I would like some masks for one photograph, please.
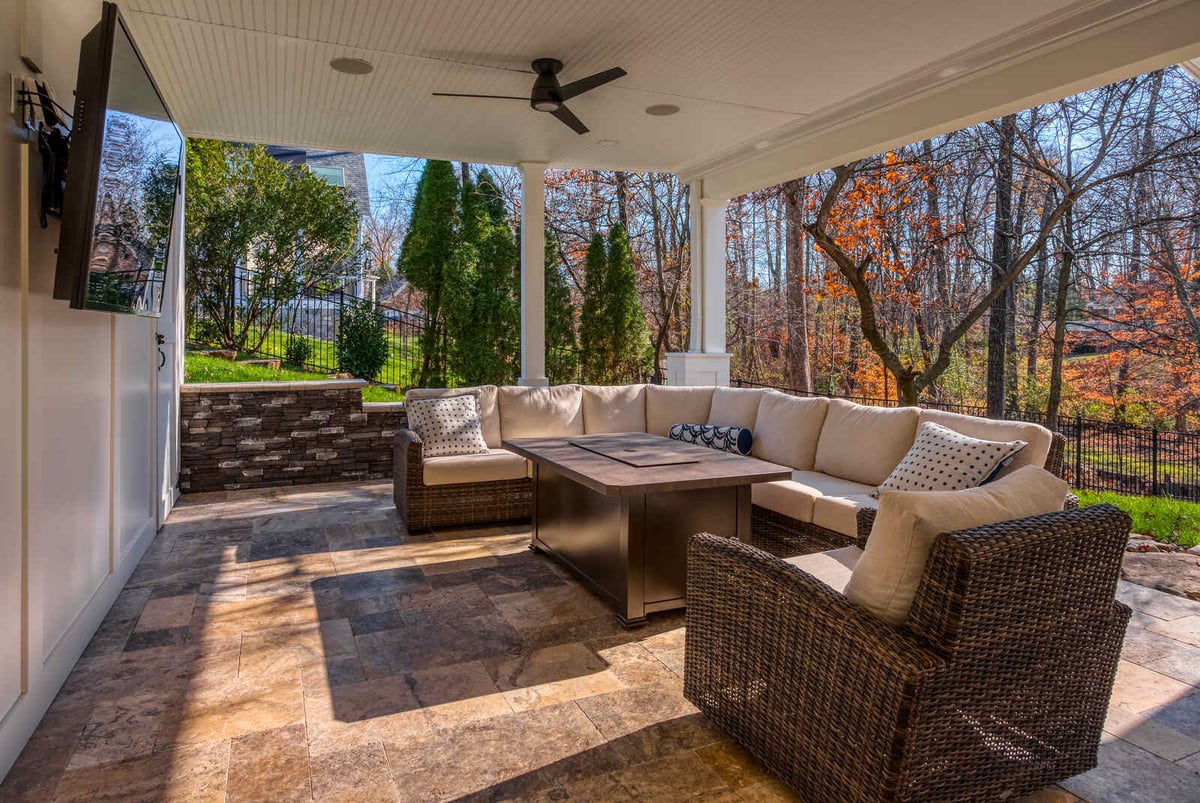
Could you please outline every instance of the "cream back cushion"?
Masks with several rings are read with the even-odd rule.
[[[609,386],[582,386],[582,407],[585,432],[589,434],[599,433],[646,432],[646,386],[641,384]]]
[[[755,424],[755,439],[752,453],[754,457],[800,470],[813,470],[817,444],[828,408],[828,400],[823,398],[803,398],[791,396],[774,390],[767,390],[761,396]]]
[[[499,388],[500,429],[503,439],[534,437],[558,437],[584,434],[584,427],[581,401],[582,395],[580,386],[571,384],[549,387],[504,386]]]
[[[703,423],[708,421],[714,388],[703,386],[670,386],[648,385],[646,389],[646,432],[665,437],[671,425],[677,423]]]
[[[497,387],[492,384],[470,388],[415,388],[406,392],[405,397],[406,403],[425,398],[460,395],[468,391],[478,391],[479,397],[481,427],[485,443],[491,449],[499,449],[501,445],[500,422],[497,399],[498,398]]]
[[[711,425],[739,427],[755,431],[757,414],[763,391],[758,389],[717,387],[713,391],[707,423]]]
[[[814,461],[816,471],[869,485],[880,485],[901,461],[914,441],[919,413],[916,407],[886,408],[865,406],[839,399],[831,399],[818,441]]]
[[[845,589],[846,596],[885,622],[898,626],[906,621],[934,541],[939,534],[1062,510],[1068,489],[1065,482],[1040,468],[1027,466],[981,487],[955,491],[885,491],[880,494],[879,507],[869,539]]]
[[[1014,456],[1012,461],[998,472],[997,477],[1008,475],[1027,464],[1043,468],[1051,447],[1053,436],[1050,430],[1036,423],[988,419],[937,410],[922,409],[920,413],[920,423],[932,422],[969,437],[997,441],[1021,440],[1028,444]]]

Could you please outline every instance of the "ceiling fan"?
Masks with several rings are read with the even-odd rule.
[[[531,63],[532,71],[537,75],[529,97],[434,92],[433,96],[452,97],[507,99],[527,101],[534,110],[549,113],[581,135],[589,131],[586,125],[565,106],[566,101],[626,75],[626,71],[618,66],[560,86],[557,74],[563,69],[563,62],[552,58],[538,58]]]

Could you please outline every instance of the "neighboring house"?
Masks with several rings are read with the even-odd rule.
[[[313,173],[335,186],[347,188],[355,200],[360,221],[371,213],[367,175],[364,154],[354,152],[296,148],[285,146],[268,146],[267,150],[274,158],[285,163],[306,165]],[[375,299],[377,278],[371,271],[368,260],[357,260],[355,264],[349,265],[343,280],[344,292],[363,298]]]

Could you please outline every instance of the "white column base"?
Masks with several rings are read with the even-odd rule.
[[[519,377],[518,381],[518,385],[522,386],[537,387],[544,387],[549,386],[549,380],[545,377]]]
[[[730,382],[730,353],[683,352],[681,353],[668,353],[666,363],[666,383],[670,386],[728,386]]]

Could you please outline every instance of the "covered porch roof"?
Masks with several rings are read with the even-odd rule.
[[[128,0],[122,6],[140,46],[184,132],[194,136],[492,163],[674,172],[689,180],[703,179],[705,197],[725,198],[812,172],[830,165],[1200,55],[1200,2],[1169,0],[911,0],[907,2],[749,0],[733,3],[686,0],[539,0],[481,3],[470,0],[306,0],[268,0],[234,4],[209,0]],[[546,56],[564,61],[564,82],[618,65],[629,75],[570,104],[592,131],[582,136],[517,101],[434,98],[432,91],[528,95],[530,59]],[[344,76],[328,66],[337,57],[365,59],[376,68],[367,76]],[[644,109],[661,103],[680,107],[673,116],[651,116]]]

